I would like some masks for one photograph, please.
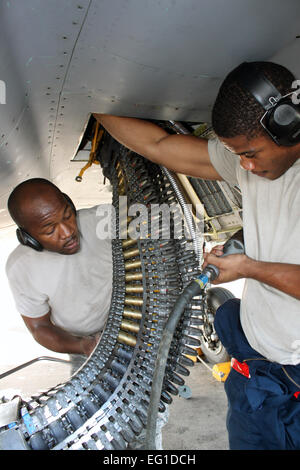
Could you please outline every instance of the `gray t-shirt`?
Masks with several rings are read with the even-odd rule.
[[[97,206],[90,208],[77,211],[77,221],[81,237],[81,246],[79,252],[71,255],[65,255],[47,251],[38,252],[28,247],[20,245],[10,254],[6,266],[6,271],[18,312],[22,315],[33,318],[37,318],[46,314],[51,310],[51,320],[54,324],[75,335],[88,335],[103,330],[106,322],[110,306],[112,286],[112,252],[110,239],[98,239],[96,229],[99,218],[97,214]]]
[[[208,147],[209,153],[212,164],[223,179],[232,185],[238,185],[242,191],[243,209],[243,224],[246,254],[253,259],[268,262],[287,263],[300,265],[300,159],[284,174],[276,180],[271,181],[253,174],[241,167],[239,157],[227,150],[218,139],[209,140]],[[300,364],[300,301],[293,297],[265,284],[252,279],[246,279],[241,304],[241,323],[246,336],[251,346],[257,351],[270,360],[283,364]]]

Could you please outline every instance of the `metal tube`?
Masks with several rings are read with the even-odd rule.
[[[202,252],[200,244],[201,243],[197,235],[195,222],[192,214],[186,202],[184,197],[179,188],[175,179],[169,170],[162,166],[160,166],[171,184],[180,204],[185,216],[188,226],[193,242],[194,249],[200,268],[201,258],[201,252]],[[178,133],[185,134],[190,134],[188,130],[179,122],[170,120],[169,122]]]
[[[41,356],[20,365],[1,374],[0,375],[0,379],[1,379],[16,372],[33,364],[36,362],[45,360],[47,361],[51,361],[65,363],[71,363],[71,361],[58,358],[51,357],[45,356]]]
[[[199,265],[201,261],[201,252],[200,241],[196,233],[196,229],[195,222],[193,218],[193,215],[188,206],[183,195],[180,190],[175,179],[169,170],[164,167],[161,167],[166,176],[169,180],[177,197],[183,211],[193,243],[194,249]]]
[[[125,248],[129,247],[136,244],[138,240],[129,238],[127,240],[123,240],[122,243],[122,247]]]
[[[170,315],[164,329],[158,351],[152,383],[156,386],[152,386],[148,414],[145,449],[148,450],[155,449],[155,441],[157,416],[162,389],[166,366],[169,352],[174,333],[178,323],[186,307],[193,298],[201,293],[201,287],[197,282],[191,281],[178,298]],[[185,356],[181,356],[182,359]]]
[[[176,121],[170,120],[170,123],[176,131],[182,134],[190,134],[190,133],[180,122]]]
[[[129,331],[134,333],[138,333],[140,328],[139,324],[133,322],[128,320],[123,320],[121,323],[121,329],[127,331]]]
[[[136,338],[134,336],[124,332],[120,331],[118,335],[117,341],[123,344],[129,345],[130,346],[135,347],[137,339],[136,341]]]
[[[143,306],[143,299],[139,297],[130,297],[126,296],[124,301],[125,305]]]
[[[125,307],[123,313],[123,315],[125,318],[138,319],[138,320],[142,318],[142,313],[140,311],[131,309]]]
[[[125,271],[133,269],[140,268],[141,266],[141,262],[140,260],[138,261],[133,261],[125,262]]]
[[[126,282],[131,281],[143,280],[143,276],[142,272],[136,272],[134,273],[127,273],[125,276],[125,280]]]
[[[140,253],[138,248],[134,248],[134,249],[127,250],[123,252],[124,259],[128,259],[136,256],[139,256]]]
[[[142,285],[125,285],[125,292],[128,293],[143,293],[144,290]]]

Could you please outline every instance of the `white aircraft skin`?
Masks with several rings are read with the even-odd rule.
[[[209,122],[211,108],[220,84],[227,73],[244,60],[274,60],[288,67],[299,77],[299,27],[300,5],[297,0],[247,0],[240,2],[233,0],[167,0],[150,2],[146,0],[87,0],[62,2],[58,0],[15,0],[1,3],[0,30],[0,229],[13,224],[6,210],[7,197],[14,186],[28,178],[38,176],[49,178],[71,196],[78,207],[109,200],[110,194],[102,185],[103,180],[99,166],[90,168],[80,184],[74,180],[84,163],[71,161],[76,153],[91,113],[107,113],[152,119]]]
[[[108,184],[104,185],[100,165],[93,165],[84,173],[81,183],[76,178],[86,162],[74,159],[77,154],[92,113],[104,113],[148,119],[201,122],[210,122],[211,109],[220,85],[227,73],[243,61],[270,60],[286,66],[300,79],[300,32],[299,28],[300,2],[296,0],[182,0],[14,0],[3,0],[0,5],[0,251],[3,260],[16,245],[15,226],[7,211],[7,199],[13,188],[22,181],[34,177],[44,177],[54,182],[62,191],[70,196],[78,209],[111,200],[111,192]],[[10,367],[45,353],[32,339],[24,325],[19,331],[21,321],[10,296],[2,262],[0,269],[0,280],[3,293],[2,304],[7,320],[6,327],[0,334],[0,358],[3,362],[9,355]],[[239,297],[241,285],[225,285]],[[16,337],[19,333],[19,350],[11,339]],[[35,390],[27,389],[28,396]]]

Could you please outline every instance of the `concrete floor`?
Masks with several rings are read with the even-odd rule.
[[[226,399],[222,382],[218,382],[212,375],[211,371],[199,361],[191,370],[190,376],[186,378],[186,384],[191,390],[192,396],[188,399],[179,396],[173,398],[173,403],[170,407],[170,415],[168,423],[163,430],[163,446],[165,450],[223,450],[228,449],[227,433],[225,427],[226,407]],[[0,335],[0,374],[16,366],[39,356],[49,356],[68,360],[68,355],[64,354],[54,353],[38,345],[33,339],[15,308],[4,271],[4,264],[8,254],[16,244],[14,229],[9,237],[5,237],[5,245],[0,235],[0,279],[2,306],[0,313],[1,324]],[[4,396],[9,397],[19,394],[25,399],[43,390],[46,390],[69,379],[71,369],[69,365],[54,362],[42,361],[34,364],[14,374],[0,380],[0,398]],[[235,295],[239,296],[241,286],[227,286],[227,288],[236,287]]]
[[[163,448],[166,450],[229,450],[226,426],[227,399],[224,390],[224,383],[216,380],[208,369],[201,363],[196,363],[192,369],[190,375],[185,382],[191,389],[192,396],[188,399],[179,396],[175,397],[171,406],[169,420],[163,429]]]
[[[191,395],[189,399],[179,395],[173,398],[168,422],[163,429],[163,450],[224,450],[228,449],[227,433],[225,423],[227,405],[223,382],[216,381],[208,367],[212,367],[211,363],[206,365],[198,361],[190,370],[190,376],[185,378],[185,383]],[[0,380],[0,398],[4,396],[11,398],[18,393],[25,400],[38,393],[49,389],[59,383],[64,383],[70,377],[71,369],[69,364],[47,361],[40,361],[30,366]],[[67,355],[52,353],[34,343],[28,331],[24,329],[22,324],[17,324],[11,332],[25,346],[22,360],[20,356],[18,361],[10,362],[7,356],[3,356],[0,365],[0,374],[20,364],[39,356],[48,356],[68,359]]]
[[[191,398],[185,398],[181,396],[173,397],[168,423],[163,427],[163,450],[228,450],[228,442],[225,424],[227,406],[223,383],[216,380],[211,373],[202,363],[198,362],[191,370],[190,376],[186,378],[185,385],[190,388]],[[0,396],[12,397],[16,394],[20,394],[24,400],[28,399],[33,395],[37,394],[67,380],[70,375],[70,368],[68,364],[46,361],[41,361],[2,379],[0,383]],[[0,374],[8,369],[1,367]]]

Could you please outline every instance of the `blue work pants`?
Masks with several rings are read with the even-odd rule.
[[[229,299],[217,310],[215,320],[215,329],[222,343],[230,356],[243,364],[247,364],[249,368],[250,379],[233,368],[224,384],[228,400],[227,426],[230,450],[300,450],[300,393],[300,386],[300,365],[283,365],[267,360],[250,346],[241,327],[240,318],[240,299]]]

